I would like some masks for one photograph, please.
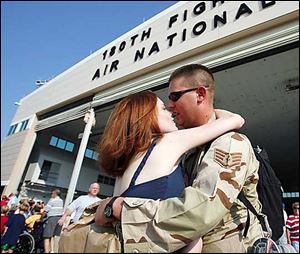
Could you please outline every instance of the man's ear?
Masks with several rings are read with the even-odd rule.
[[[201,87],[198,87],[196,91],[197,95],[197,103],[199,104],[201,103],[206,99],[207,95],[207,91],[205,87],[203,86],[199,86]]]

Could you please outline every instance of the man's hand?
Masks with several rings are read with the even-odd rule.
[[[65,217],[63,216],[58,220],[58,224],[61,226],[63,226],[65,219]]]
[[[95,221],[96,225],[104,226],[111,225],[111,224],[114,220],[115,219],[110,219],[105,216],[104,214],[104,210],[107,204],[111,199],[112,198],[107,198],[103,200],[98,207],[95,216]],[[120,220],[121,214],[122,205],[123,201],[123,197],[120,197],[116,199],[113,204],[113,214],[114,218]]]

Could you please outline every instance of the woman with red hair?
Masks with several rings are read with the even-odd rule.
[[[101,169],[105,171],[109,175],[117,177],[113,196],[134,197],[157,199],[165,199],[178,196],[181,194],[185,187],[183,168],[180,162],[182,157],[188,150],[211,141],[229,130],[240,128],[244,123],[244,119],[239,115],[223,110],[215,110],[217,120],[203,125],[199,127],[179,130],[174,123],[171,112],[169,112],[163,102],[153,92],[147,91],[129,95],[119,102],[114,109],[107,124],[101,140],[99,149]],[[201,249],[201,241],[196,240],[183,251],[199,252]]]

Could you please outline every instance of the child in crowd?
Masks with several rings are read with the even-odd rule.
[[[25,220],[26,227],[28,231],[28,232],[32,232],[33,229],[36,222],[41,222],[42,218],[41,209],[39,206],[35,206],[33,209],[33,214],[30,216]]]
[[[26,219],[31,215],[31,211],[30,210],[31,206],[29,200],[26,198],[22,199],[19,201],[19,206],[15,211],[14,213],[17,214],[20,212],[20,205],[24,203],[27,203],[29,205],[29,209],[22,214],[25,216],[25,220]]]
[[[1,205],[1,238],[4,233],[6,228],[6,224],[8,220],[8,216],[7,214],[9,210],[9,207],[7,205],[3,205],[2,207]]]
[[[1,245],[2,253],[13,253],[13,252],[16,247],[20,234],[22,234],[25,229],[25,218],[24,213],[28,212],[30,206],[29,206],[28,202],[23,202],[19,207],[19,212],[20,213],[11,215],[8,220],[6,226],[7,224],[7,229],[2,238],[1,239]]]

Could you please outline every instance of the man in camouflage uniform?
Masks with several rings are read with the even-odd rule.
[[[184,162],[186,173],[186,179],[190,186],[186,188],[180,197],[159,201],[136,198],[120,198],[113,204],[114,216],[119,218],[120,212],[118,204],[123,201],[121,216],[122,232],[125,252],[174,252],[201,236],[203,240],[203,247],[202,252],[218,253],[223,252],[248,252],[249,248],[257,238],[262,237],[261,227],[256,217],[250,212],[250,226],[245,238],[243,234],[247,218],[247,210],[237,197],[242,188],[246,197],[258,211],[261,211],[261,205],[258,200],[256,189],[259,164],[254,154],[251,144],[245,135],[234,132],[230,132],[221,136],[212,142],[205,153],[205,147],[200,147],[189,153]],[[213,104],[215,86],[213,76],[207,68],[201,65],[191,64],[178,69],[171,75],[169,82],[169,107],[174,113],[177,124],[185,128],[199,126],[215,119]]]

